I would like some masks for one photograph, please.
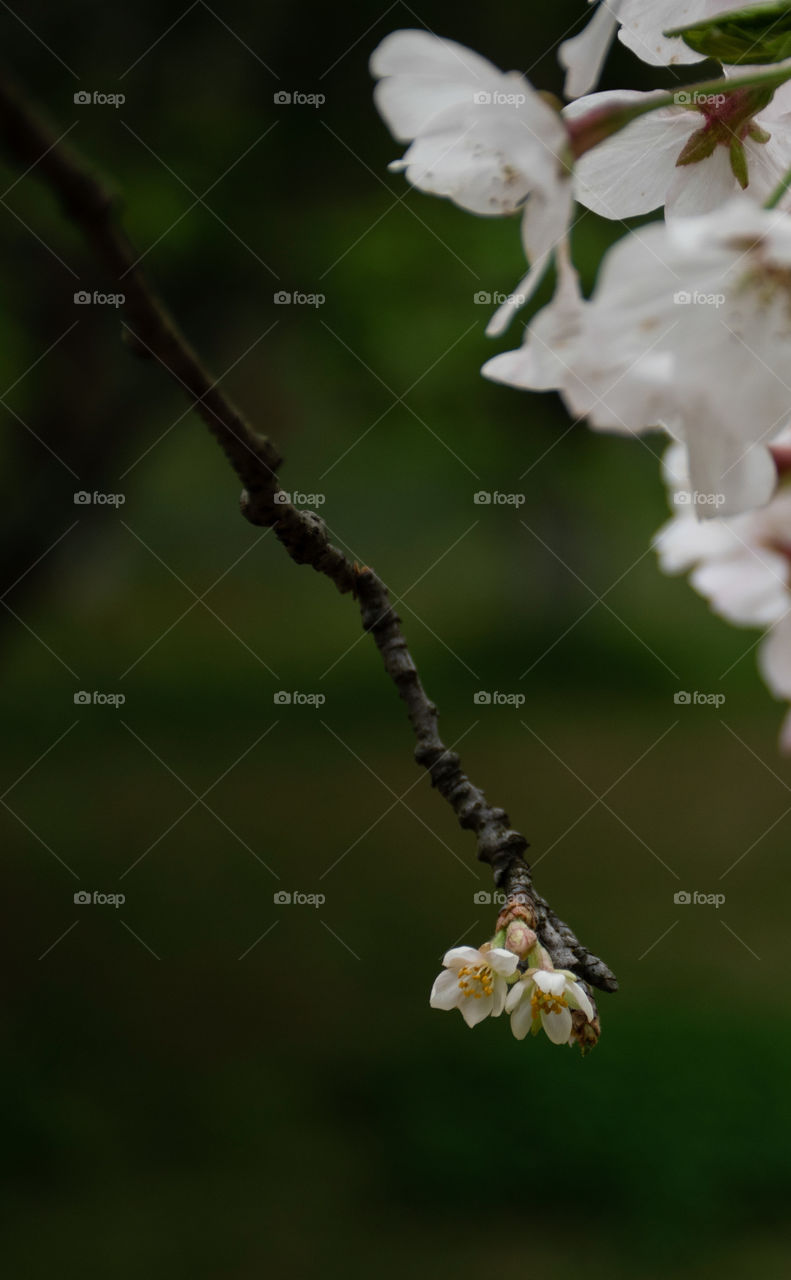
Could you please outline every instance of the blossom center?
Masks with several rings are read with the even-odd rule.
[[[791,318],[791,267],[783,264],[771,261],[761,255],[759,246],[754,243],[749,246],[749,250],[759,249],[758,253],[752,252],[752,260],[736,286],[735,295],[742,293],[751,295],[752,304],[764,310],[774,304],[786,307],[787,321]]]
[[[486,965],[464,966],[458,970],[458,985],[464,997],[477,999],[492,996],[494,988],[494,977],[492,969]]]
[[[726,94],[695,95],[691,104],[684,103],[684,108],[695,110],[703,116],[705,123],[691,134],[676,161],[677,167],[698,163],[712,156],[718,146],[725,146],[729,151],[731,171],[743,189],[748,186],[749,180],[744,142],[749,139],[753,142],[764,144],[770,140],[771,135],[756,122],[755,116],[769,104],[774,91],[758,88],[746,88]]]
[[[764,91],[757,96],[753,90],[743,89],[726,94],[711,94],[696,99],[695,106],[704,116],[708,127],[726,126],[731,135],[745,136],[755,114],[769,104]]]
[[[567,998],[562,994],[558,996],[535,987],[531,999],[531,1007],[534,1018],[542,1013],[553,1014],[560,1013],[564,1008],[568,1008]]]

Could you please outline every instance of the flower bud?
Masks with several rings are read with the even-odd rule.
[[[515,919],[507,926],[505,941],[505,948],[524,959],[536,944],[537,937],[534,931],[523,920]]]

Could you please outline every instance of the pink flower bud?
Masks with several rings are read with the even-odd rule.
[[[511,922],[507,929],[505,943],[506,948],[523,959],[535,945],[537,940],[536,933],[522,921],[518,919]]]

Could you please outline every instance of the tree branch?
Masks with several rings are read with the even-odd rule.
[[[331,580],[341,593],[353,592],[359,602],[363,628],[373,637],[388,673],[404,702],[417,742],[415,758],[430,774],[432,783],[452,808],[461,826],[476,833],[478,858],[491,866],[495,882],[510,900],[525,903],[539,937],[556,967],[571,968],[590,984],[607,991],[617,990],[617,981],[605,963],[586,949],[535,890],[524,855],[529,845],[524,836],[511,828],[506,811],[493,807],[462,770],[458,755],[445,747],[438,733],[437,710],[424,690],[386,586],[370,568],[360,568],[330,543],[324,521],[313,512],[295,509],[278,488],[277,472],[282,460],[270,439],[256,432],[216,384],[138,268],[136,252],[115,218],[114,199],[81,157],[61,142],[14,86],[0,78],[0,135],[13,159],[45,182],[125,295],[125,336],[138,355],[156,359],[184,390],[224,452],[242,484],[241,510],[251,524],[271,527],[295,563],[310,565]]]

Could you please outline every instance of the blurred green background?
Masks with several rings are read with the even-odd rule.
[[[603,1040],[587,1060],[541,1039],[518,1045],[504,1020],[475,1029],[428,1009],[428,992],[446,947],[488,937],[497,909],[474,899],[493,887],[470,842],[414,765],[409,725],[351,603],[237,516],[238,484],[174,384],[124,349],[114,309],[73,304],[75,290],[116,291],[44,189],[3,161],[0,204],[3,568],[2,792],[5,1014],[0,1035],[5,1250],[11,1275],[249,1279],[274,1269],[302,1276],[478,1275],[519,1268],[551,1277],[786,1275],[789,1123],[787,998],[781,993],[788,909],[786,857],[791,771],[775,751],[780,712],[755,673],[755,634],[720,623],[684,582],[660,576],[649,540],[667,516],[654,439],[631,443],[572,429],[559,401],[490,385],[477,370],[491,352],[517,345],[525,316],[495,348],[475,292],[513,289],[523,270],[517,222],[479,220],[411,190],[385,166],[400,153],[372,108],[367,56],[388,30],[424,24],[559,92],[553,46],[582,20],[582,4],[448,6],[169,4],[35,4],[1,14],[6,61],[55,122],[116,186],[145,269],[227,391],[284,450],[283,487],[326,496],[321,510],[337,540],[391,584],[419,670],[471,775],[530,837],[539,889],[619,974],[621,992],[601,1000]],[[603,248],[624,230],[586,215],[574,229],[575,252],[590,285]],[[664,80],[616,48],[604,85],[650,87]],[[724,693],[723,708],[673,704],[677,689]],[[274,304],[279,289],[326,295],[320,308]],[[74,105],[82,90],[126,94],[123,107]],[[124,506],[74,505],[75,490],[125,495]],[[325,94],[322,107],[274,104],[280,90]],[[474,504],[477,490],[525,494],[524,506]],[[726,894],[721,907],[675,904],[676,891]],[[475,704],[477,690],[524,694],[524,706]],[[124,706],[74,704],[78,690],[125,695]],[[125,894],[123,906],[74,904],[81,891]],[[279,891],[325,895],[321,907],[274,902]],[[276,703],[277,690],[324,695],[324,705]]]

